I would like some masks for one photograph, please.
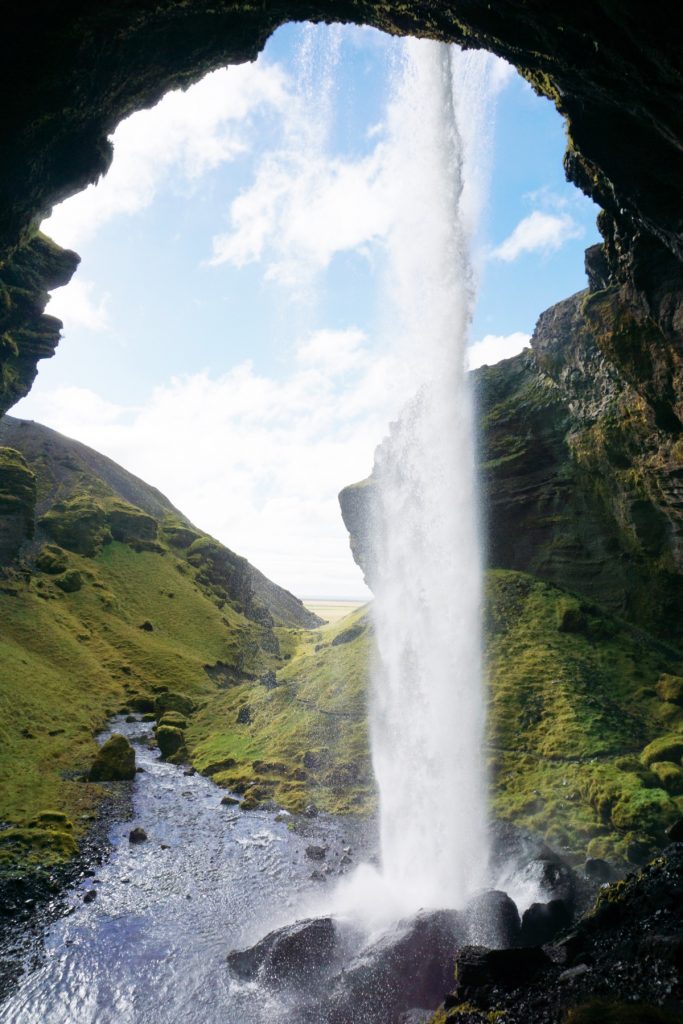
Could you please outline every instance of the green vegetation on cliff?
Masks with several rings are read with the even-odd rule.
[[[193,763],[220,784],[254,795],[260,800],[273,800],[290,811],[301,811],[311,802],[321,809],[336,812],[368,812],[374,805],[374,786],[369,761],[367,713],[367,677],[370,654],[368,610],[362,608],[331,626],[313,631],[289,632],[292,655],[277,673],[265,674],[260,680],[233,687],[209,701],[195,717],[186,735]]]

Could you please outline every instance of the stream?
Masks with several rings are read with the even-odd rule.
[[[87,877],[69,893],[67,914],[48,926],[40,939],[43,947],[38,965],[28,959],[19,985],[0,1008],[1,1024],[259,1024],[290,1020],[286,1007],[254,983],[240,983],[230,978],[225,957],[230,950],[250,945],[273,928],[319,910],[323,894],[334,886],[334,878],[348,869],[339,863],[350,846],[355,864],[363,832],[360,822],[326,815],[299,820],[295,830],[271,811],[241,811],[239,807],[220,805],[226,792],[201,775],[185,775],[182,767],[165,764],[147,744],[152,735],[150,723],[128,723],[117,717],[99,738],[102,742],[118,731],[135,744],[137,765],[144,769],[132,784],[132,819],[114,823],[110,831],[111,853],[93,877]],[[328,848],[323,863],[311,861],[305,852],[309,844],[323,844]],[[130,829],[140,826],[147,832],[147,842],[129,843]],[[84,903],[87,892],[98,894]]]

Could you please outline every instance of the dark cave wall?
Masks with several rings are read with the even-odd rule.
[[[0,284],[19,286],[33,253],[25,248],[51,206],[95,180],[108,168],[112,153],[107,138],[120,120],[134,110],[155,103],[168,89],[187,86],[213,68],[254,58],[276,26],[291,20],[334,20],[366,23],[392,33],[410,33],[488,49],[514,63],[539,92],[551,98],[568,122],[567,174],[602,206],[601,226],[607,241],[603,262],[603,283],[619,283],[629,301],[658,323],[670,343],[679,346],[683,323],[682,280],[683,238],[683,71],[679,57],[683,10],[678,3],[601,0],[591,4],[532,0],[453,0],[395,0],[381,3],[364,0],[265,0],[259,3],[198,0],[101,0],[96,4],[77,0],[28,0],[3,11],[0,57],[3,109],[0,172]],[[0,383],[0,414],[30,389],[37,361],[55,348],[55,324],[50,324],[52,343],[34,352],[23,340],[47,328],[34,303],[19,323],[15,306],[9,319],[5,303],[0,305],[0,365],[9,357],[22,363],[10,389]],[[54,275],[45,271],[39,292],[55,286]]]

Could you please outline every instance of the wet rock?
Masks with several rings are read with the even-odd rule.
[[[156,740],[163,759],[168,759],[185,751],[185,740],[183,731],[175,726],[165,725],[159,727],[156,732]]]
[[[239,805],[240,801],[239,799],[229,795],[225,795],[220,801],[221,805],[226,806],[232,806]]]
[[[94,888],[90,890],[86,891],[83,897],[83,903],[88,904],[93,902],[97,897],[97,892]]]
[[[455,959],[456,995],[460,1000],[483,989],[498,988],[512,990],[526,985],[541,971],[548,967],[551,962],[546,954],[539,948],[502,949],[494,950],[479,946],[466,946],[458,952]]]
[[[309,818],[313,818],[318,816],[318,809],[315,804],[311,804],[307,805],[304,811],[304,815]]]
[[[130,714],[126,716],[125,721],[129,724],[134,723],[138,721],[138,718],[134,715]]]
[[[326,876],[324,872],[316,868],[311,873],[309,877],[311,881],[322,882],[326,882]]]
[[[197,774],[197,772],[195,768],[194,767],[190,767],[183,772],[183,775],[187,777],[191,777]]]
[[[523,913],[520,937],[520,943],[524,946],[541,946],[553,941],[560,933],[570,927],[572,920],[571,912],[564,901],[558,899],[543,903],[534,903]]]
[[[667,836],[671,842],[683,842],[683,818],[680,818],[667,829]]]
[[[129,842],[132,844],[138,844],[147,841],[148,836],[144,828],[140,827],[134,827],[129,834]]]
[[[590,971],[590,968],[587,964],[583,963],[567,969],[558,976],[558,981],[561,983],[572,983]]]
[[[470,900],[465,908],[463,917],[467,928],[469,941],[474,944],[499,949],[515,946],[519,942],[521,925],[519,913],[513,900],[504,891],[492,890],[477,895]]]
[[[588,858],[585,863],[584,868],[584,872],[587,878],[594,882],[603,883],[608,882],[612,876],[612,870],[608,862],[601,858]]]
[[[335,965],[339,950],[337,932],[334,921],[330,917],[304,920],[270,933],[256,945],[244,950],[234,950],[227,957],[228,965],[237,976],[245,980],[258,980],[274,988],[286,986],[297,987],[311,984],[311,977]]]
[[[133,748],[125,737],[119,734],[115,734],[105,742],[99,750],[89,772],[89,780],[94,782],[107,781],[120,781],[131,780],[135,774],[135,753]]]
[[[326,856],[328,847],[315,844],[311,844],[306,847],[306,855],[309,859],[318,861],[323,860]]]
[[[144,721],[150,720],[146,716],[151,714],[152,716],[151,720],[154,720],[154,701],[151,697],[136,695],[128,699],[128,702],[131,709],[145,715]]]
[[[401,923],[355,957],[334,982],[322,1019],[331,1024],[343,1024],[350,1019],[362,1021],[366,1024],[382,1024],[400,1019],[404,1013],[416,1007],[431,1010],[438,1006],[452,981],[457,947],[463,942],[465,932],[460,916],[452,911],[422,912],[412,919]]]

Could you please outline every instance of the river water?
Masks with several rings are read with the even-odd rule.
[[[344,866],[339,865],[345,848],[357,854],[362,830],[359,822],[322,815],[291,829],[272,812],[221,806],[225,792],[200,775],[185,776],[182,768],[166,764],[147,745],[152,726],[115,719],[102,741],[115,730],[135,741],[137,764],[144,768],[133,784],[133,819],[115,823],[111,830],[112,853],[93,878],[86,878],[70,895],[67,915],[48,927],[42,939],[45,949],[38,968],[27,967],[19,986],[0,1010],[1,1024],[245,1024],[293,1020],[290,1010],[258,986],[232,981],[225,962],[228,951],[251,944],[274,927],[317,912]],[[305,853],[310,843],[323,843],[329,848],[323,864],[312,862]],[[134,826],[144,827],[149,841],[132,845],[127,837]],[[98,892],[93,902],[83,903],[87,890]],[[316,868],[324,874],[325,881],[310,878]]]

